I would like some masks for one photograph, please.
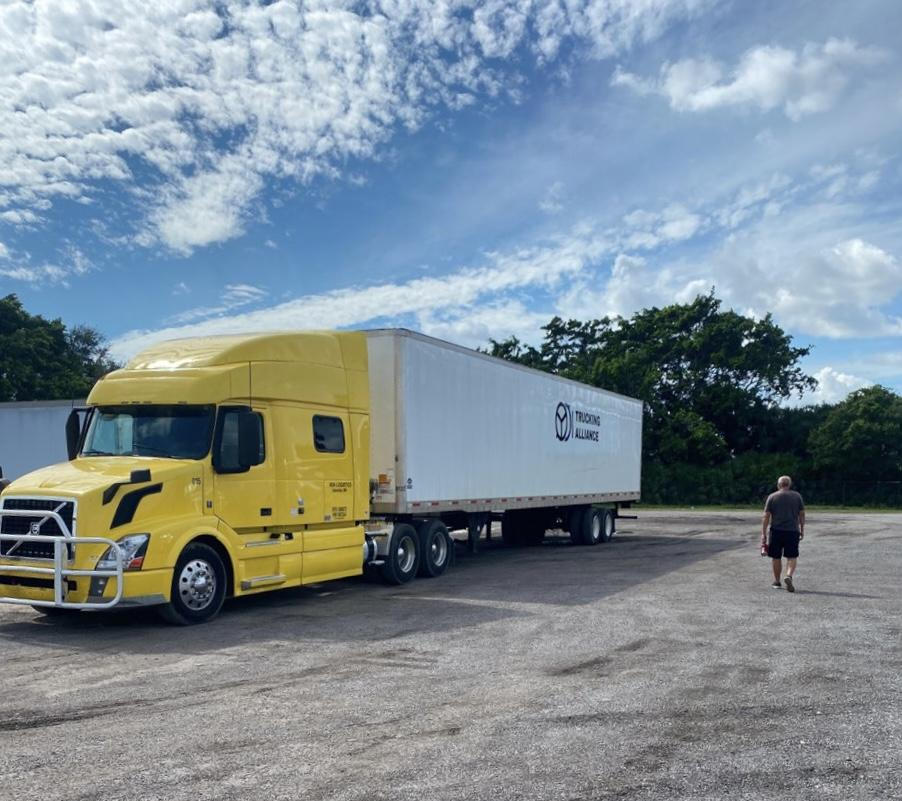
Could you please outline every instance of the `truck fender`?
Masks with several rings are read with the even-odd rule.
[[[235,593],[235,568],[231,549],[227,540],[215,525],[211,525],[209,521],[205,521],[203,525],[195,525],[185,528],[178,536],[171,539],[165,558],[165,567],[174,568],[179,556],[187,545],[192,541],[199,540],[206,542],[220,552],[228,575],[228,597]]]

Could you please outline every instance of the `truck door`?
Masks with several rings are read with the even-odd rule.
[[[355,481],[352,440],[349,431],[349,414],[343,410],[324,410],[310,414],[309,421],[312,447],[307,454],[307,468],[311,476],[319,480],[321,502],[304,533],[304,556],[303,581],[307,582],[358,573],[362,570],[363,527],[354,520]]]
[[[239,534],[260,532],[270,524],[275,492],[275,484],[271,453],[271,447],[267,449],[266,420],[262,410],[252,410],[257,422],[258,441],[256,457],[253,464],[241,464],[239,460],[239,421],[241,416],[251,411],[248,407],[221,407],[219,413],[214,441],[214,453],[213,462],[215,473],[214,510],[225,523]]]
[[[216,515],[238,535],[239,575],[240,587],[245,590],[288,582],[297,583],[300,577],[301,544],[293,534],[282,531],[274,522],[274,510],[276,494],[275,469],[275,453],[269,411],[266,407],[220,407],[214,439],[214,479],[213,508]],[[242,442],[241,437],[255,439],[248,459],[248,441]]]

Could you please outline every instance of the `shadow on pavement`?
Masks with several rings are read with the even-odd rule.
[[[885,596],[879,596],[866,594],[839,592],[833,592],[813,590],[801,589],[797,588],[795,594],[833,597],[856,599],[864,599],[879,600]]]
[[[414,634],[462,630],[501,620],[531,615],[529,609],[511,607],[522,603],[570,607],[596,601],[736,547],[745,547],[742,541],[705,537],[619,534],[614,541],[595,547],[576,547],[565,538],[550,538],[538,548],[510,549],[495,541],[481,543],[480,552],[472,556],[459,547],[455,566],[438,580],[420,579],[406,585],[391,587],[359,579],[348,579],[227,601],[219,618],[207,625],[181,628],[164,624],[151,609],[108,613],[84,613],[48,619],[37,613],[32,618],[0,624],[0,641],[15,641],[40,647],[109,652],[200,654],[247,643],[277,640],[350,642],[378,642]]]

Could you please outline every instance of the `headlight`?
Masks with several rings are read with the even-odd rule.
[[[123,570],[136,570],[141,569],[149,540],[149,534],[132,534],[117,541],[122,553],[122,560]],[[108,548],[97,563],[97,569],[106,570],[116,570],[116,560],[112,548]]]

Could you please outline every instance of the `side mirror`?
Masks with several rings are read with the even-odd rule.
[[[2,466],[0,466],[0,494],[11,482],[3,477],[3,473]]]
[[[240,469],[244,470],[261,463],[262,426],[261,418],[253,412],[241,412],[238,417],[238,460]]]
[[[71,461],[75,459],[77,455],[81,431],[81,423],[78,411],[74,408],[68,416],[65,426],[65,430],[68,459]]]
[[[88,420],[92,411],[92,407],[74,407],[68,416],[65,426],[65,430],[68,459],[71,461],[75,459],[78,453],[86,426]],[[80,417],[83,413],[84,418]]]

